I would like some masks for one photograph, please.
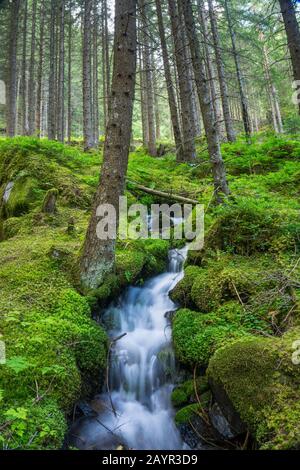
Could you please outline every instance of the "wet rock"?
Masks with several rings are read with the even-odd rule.
[[[14,182],[9,182],[5,188],[3,197],[3,201],[6,203],[8,202],[10,195],[14,186]]]
[[[177,309],[175,310],[166,312],[165,314],[165,318],[169,321],[168,322],[172,323],[175,313],[176,315]]]
[[[213,444],[216,438],[213,428],[207,423],[206,423],[204,419],[197,415],[196,415],[187,423],[178,425],[179,431],[184,442],[188,445],[190,449],[195,450],[199,450],[214,449],[216,448]]]
[[[92,417],[96,415],[97,413],[89,403],[85,401],[79,401],[76,405],[76,411],[77,415],[78,413],[85,417]]]
[[[236,437],[247,432],[247,427],[242,421],[239,415],[235,409],[222,386],[214,381],[210,377],[209,382],[214,398],[217,402],[215,406],[212,408],[210,417],[214,426],[223,437],[227,439],[235,438]]]
[[[209,413],[210,420],[212,425],[224,440],[230,440],[238,436],[237,435],[236,432],[232,429],[229,423],[222,412],[218,404],[214,402],[214,404],[210,410]]]

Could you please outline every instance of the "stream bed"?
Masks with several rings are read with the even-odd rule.
[[[136,450],[178,450],[186,448],[174,423],[174,412],[171,402],[171,392],[174,387],[172,375],[175,371],[174,356],[171,343],[171,328],[166,313],[173,311],[176,307],[169,297],[169,293],[184,276],[183,268],[187,253],[187,248],[169,251],[169,271],[146,282],[143,287],[131,287],[114,303],[104,312],[103,319],[112,340],[119,338],[114,344],[110,355],[109,382],[110,393],[105,393],[95,398],[93,407],[98,406],[98,415],[83,417],[76,421],[70,431],[72,445],[80,449],[113,450],[119,446]]]

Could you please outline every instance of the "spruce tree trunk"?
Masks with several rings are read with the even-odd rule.
[[[248,104],[242,71],[240,63],[240,59],[238,53],[236,45],[236,37],[235,32],[233,28],[231,17],[228,5],[228,0],[225,0],[225,8],[226,14],[232,46],[232,51],[234,59],[235,64],[240,97],[241,103],[242,113],[242,117],[244,125],[245,135],[246,133],[247,140],[249,140],[251,136],[251,122]]]
[[[68,107],[67,113],[68,117],[67,118],[67,140],[68,144],[71,144],[72,130],[72,26],[73,22],[72,15],[72,0],[70,0],[69,5],[69,13],[68,36],[68,98],[67,109]]]
[[[83,57],[83,125],[84,147],[85,151],[87,151],[95,146],[93,135],[92,110],[92,88],[91,65],[91,32],[90,21],[92,12],[93,0],[84,0],[84,14],[83,37],[83,45],[82,49]]]
[[[176,158],[179,163],[184,160],[182,141],[181,135],[180,124],[177,107],[175,90],[172,78],[171,69],[167,45],[164,25],[161,4],[161,0],[156,0],[156,8],[160,38],[164,67],[165,76],[167,88],[170,111],[173,131],[176,148]]]
[[[40,21],[39,44],[39,61],[38,66],[37,87],[36,110],[36,131],[39,138],[41,137],[41,124],[42,102],[42,95],[43,77],[44,55],[44,47],[45,25],[45,0],[42,0],[40,8]]]
[[[36,105],[36,90],[35,67],[35,63],[36,41],[36,32],[37,0],[33,0],[32,5],[32,19],[31,42],[31,48],[29,70],[28,95],[28,133],[31,137],[35,132],[36,119],[35,115]]]
[[[195,145],[194,122],[194,117],[192,111],[193,107],[192,102],[192,94],[191,83],[188,76],[188,64],[186,63],[184,51],[184,28],[180,20],[177,3],[175,0],[168,0],[170,18],[171,20],[171,26],[174,42],[176,66],[177,68],[178,81],[181,110],[182,132],[183,157],[183,161],[190,162],[194,161],[196,154]]]
[[[19,96],[20,98],[21,135],[28,135],[27,116],[27,78],[26,74],[27,70],[27,33],[28,11],[28,0],[24,1],[23,33],[22,42],[23,40],[22,55],[21,73],[20,92]]]
[[[59,46],[58,81],[58,95],[57,118],[57,137],[60,142],[64,142],[65,134],[65,112],[64,99],[65,95],[64,92],[65,70],[65,0],[60,0],[59,11]]]
[[[49,72],[49,85],[48,108],[48,138],[51,140],[55,140],[56,136],[56,72],[55,74],[56,66],[56,9],[56,0],[51,0],[50,27],[50,41]]]
[[[236,135],[234,129],[230,111],[229,101],[229,97],[224,64],[223,62],[221,45],[217,21],[213,7],[212,0],[208,0],[209,11],[213,40],[215,52],[218,75],[219,79],[220,89],[223,111],[225,125],[227,137],[228,142],[236,142]]]
[[[281,11],[283,18],[286,32],[288,40],[288,45],[291,57],[292,62],[294,81],[300,81],[300,32],[293,0],[279,0]],[[299,115],[300,113],[300,102],[299,104]]]
[[[99,23],[98,12],[97,8],[98,0],[94,0],[93,13],[93,124],[94,128],[93,130],[94,134],[94,138],[96,146],[100,145],[99,144],[99,104],[98,75],[98,35]]]
[[[218,137],[216,122],[214,118],[214,113],[210,97],[210,90],[204,72],[204,64],[200,54],[201,49],[196,30],[191,0],[182,0],[182,4],[188,37],[191,50],[193,64],[195,77],[201,108],[208,145],[208,149],[213,172],[215,197],[218,202],[222,201],[224,195],[228,195],[230,192],[227,182],[225,165],[221,153],[219,135]]]
[[[124,194],[131,136],[135,85],[137,40],[136,35],[136,6],[137,0],[116,0],[115,7],[115,28],[114,51],[114,61],[110,103],[103,162],[100,181],[93,206],[92,215],[87,232],[80,262],[80,271],[81,283],[85,289],[97,288],[114,268],[115,258],[115,239],[102,240],[97,237],[97,209],[100,204],[111,204],[119,212],[119,197]]]
[[[154,157],[157,155],[156,140],[155,108],[154,99],[154,93],[153,74],[151,58],[151,44],[149,40],[150,34],[149,30],[148,25],[149,18],[148,11],[146,0],[140,0],[140,6],[141,10],[143,34],[142,37],[144,46],[143,50],[144,54],[145,80],[145,92],[147,95],[148,126],[148,141],[147,145],[149,154]]]
[[[7,95],[6,114],[7,128],[6,132],[8,137],[13,137],[16,132],[17,97],[17,56],[18,34],[19,24],[20,0],[16,0],[10,4],[10,25],[8,43],[7,77],[6,90]]]

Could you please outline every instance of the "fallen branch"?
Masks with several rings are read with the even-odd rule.
[[[140,191],[144,192],[148,194],[160,197],[182,203],[190,204],[194,205],[199,204],[199,201],[175,194],[171,192],[167,193],[159,190],[155,190],[144,186],[131,180],[127,180],[127,182],[135,186],[136,189]]]

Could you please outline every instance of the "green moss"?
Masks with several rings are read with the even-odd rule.
[[[260,338],[243,339],[218,350],[210,361],[208,371],[209,379],[223,388],[244,422],[247,424],[263,449],[289,449],[299,447],[300,442],[299,419],[299,396],[300,374],[299,366],[293,364],[292,359],[294,341],[300,338],[300,330],[297,328],[290,331],[280,339],[276,338],[272,339]]]
[[[194,415],[199,415],[200,412],[201,414],[201,406],[198,404],[192,404],[183,408],[176,413],[175,418],[175,422],[177,426],[182,425],[189,424],[189,422],[196,416]]]
[[[197,364],[201,366],[206,366],[210,358],[217,349],[223,345],[237,338],[251,335],[240,323],[240,319],[238,316],[233,323],[228,323],[226,319],[215,314],[208,314],[206,315],[186,309],[181,309],[176,314],[173,323],[173,339],[176,353],[180,361],[186,364],[191,365]]]
[[[175,287],[170,294],[171,299],[176,303],[177,303],[184,307],[191,307],[195,304],[192,303],[191,291],[196,278],[197,278],[202,271],[198,267],[194,266],[187,266],[184,277]]]
[[[191,402],[196,401],[195,392],[195,387],[194,380],[189,380],[176,387],[172,393],[171,397],[173,405],[176,407],[182,406]],[[203,394],[209,390],[208,379],[204,376],[205,377],[197,377],[196,382],[197,393],[199,396]]]

